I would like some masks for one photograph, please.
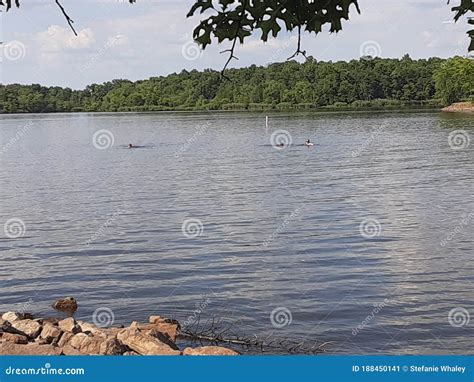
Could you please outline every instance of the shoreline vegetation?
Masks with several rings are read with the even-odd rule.
[[[318,61],[311,57],[304,63],[293,61],[271,64],[266,67],[253,65],[247,68],[229,69],[226,75],[230,80],[223,79],[218,71],[207,69],[203,71],[192,70],[133,82],[128,80],[119,79],[99,84],[91,84],[81,91],[55,86],[47,87],[36,84],[28,85],[13,84],[0,86],[0,114],[19,113],[90,112],[222,111],[363,111],[382,110],[439,109],[456,102],[472,100],[473,95],[474,61],[467,58],[457,57],[449,59],[434,58],[413,60],[406,54],[402,59],[395,59],[364,57],[358,60],[331,62]],[[86,75],[92,68],[83,68]]]

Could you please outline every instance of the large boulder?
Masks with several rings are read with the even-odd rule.
[[[28,343],[28,339],[26,336],[18,334],[14,334],[6,332],[4,334],[3,332],[0,338],[3,340],[7,342],[18,344],[26,344]]]
[[[32,319],[33,319],[33,316],[29,313],[24,313],[9,311],[11,312],[7,312],[2,315],[2,319],[5,321],[9,321],[12,322],[17,320]]]
[[[101,343],[99,350],[99,353],[103,355],[121,355],[129,350],[128,347],[121,343],[118,339],[114,338],[110,338]]]
[[[155,330],[167,335],[172,342],[176,342],[177,335],[180,328],[180,326],[178,322],[174,320],[166,319],[162,318],[159,316],[150,316],[150,324],[142,324],[137,322],[133,322],[130,326],[131,328],[135,328],[140,330],[145,331]]]
[[[58,326],[61,330],[65,332],[69,332],[75,334],[79,333],[82,331],[80,326],[77,323],[72,317],[69,317],[58,322]]]
[[[9,332],[16,334],[20,334],[24,335],[30,339],[35,339],[40,333],[42,329],[42,325],[38,322],[31,319],[27,319],[23,320],[16,320],[12,322],[8,321],[4,323],[3,327],[4,331]],[[7,327],[9,328],[6,331],[5,328]],[[6,324],[9,323],[10,325]]]
[[[96,355],[100,354],[100,349],[101,345],[104,341],[104,338],[99,337],[89,336],[84,333],[78,333],[69,340],[68,344],[82,353],[87,354],[96,354]]]
[[[69,332],[64,332],[60,338],[57,344],[58,346],[62,348],[66,346],[72,337],[74,337],[74,334]]]
[[[59,340],[63,331],[57,326],[53,325],[49,323],[43,324],[43,328],[40,334],[40,338],[46,341],[46,343],[57,343]]]
[[[25,345],[5,342],[0,346],[0,355],[61,355],[61,350],[57,347],[50,345],[39,345],[34,343],[30,343]]]
[[[140,354],[145,355],[179,355],[180,351],[174,349],[167,344],[162,342],[156,338],[145,333],[135,328],[127,328],[120,331],[117,335],[117,339],[127,346],[131,349]]]
[[[77,323],[81,329],[82,332],[87,334],[91,334],[95,336],[107,337],[107,335],[104,331],[93,324],[81,321],[77,321]]]
[[[228,356],[239,355],[239,353],[231,349],[225,348],[226,347],[214,346],[202,346],[204,347],[195,348],[191,348],[189,347],[184,349],[183,354],[184,355],[188,355],[209,356],[214,356],[223,355]]]
[[[64,355],[88,355],[81,352],[70,345],[68,344],[67,344],[61,348],[61,354]]]

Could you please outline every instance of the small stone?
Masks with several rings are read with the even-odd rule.
[[[20,344],[26,344],[28,343],[28,339],[26,336],[17,334],[7,333],[3,333],[1,338],[6,341],[11,343]]]
[[[197,348],[194,349],[189,347],[184,349],[183,354],[184,355],[193,355],[212,356],[223,355],[230,356],[239,355],[239,353],[233,350],[224,347],[216,346],[205,346]]]
[[[164,318],[160,316],[150,316],[149,319],[149,323],[152,324],[163,323],[176,325],[179,328],[177,329],[181,329],[181,325],[180,324],[177,320],[168,318]]]
[[[18,320],[11,322],[11,326],[20,333],[18,334],[23,334],[29,338],[32,339],[36,338],[40,333],[42,329],[42,325],[35,321],[30,319],[26,319],[24,320]]]
[[[122,343],[126,345],[131,349],[142,355],[178,355],[181,353],[177,350],[174,350],[168,345],[149,335],[144,333],[137,329],[131,328],[127,328],[129,329],[124,329],[118,333],[117,337]]]
[[[72,313],[76,312],[78,305],[77,306],[77,301],[72,297],[65,297],[67,298],[59,299],[51,306],[55,309],[59,311],[68,313]]]
[[[72,317],[69,317],[58,322],[58,325],[60,329],[66,332],[70,332],[74,334],[80,333],[81,332],[81,328],[77,323]]]
[[[16,344],[12,343],[4,342],[0,348],[0,355],[61,355],[61,350],[57,347],[50,345],[40,345],[33,343],[29,343],[25,345]]]

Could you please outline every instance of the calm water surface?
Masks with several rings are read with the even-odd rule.
[[[0,117],[0,190],[1,235],[0,240],[0,311],[24,308],[39,315],[52,315],[51,302],[68,294],[79,299],[78,317],[90,320],[96,308],[111,308],[117,325],[145,319],[151,314],[169,315],[189,324],[200,310],[202,319],[219,316],[241,334],[305,340],[309,343],[333,342],[326,349],[333,353],[472,353],[474,311],[473,198],[474,142],[459,151],[449,146],[449,133],[461,129],[474,141],[474,117],[432,113],[413,113],[272,115],[266,132],[264,114],[197,114],[74,114]],[[289,131],[294,145],[279,151],[270,145],[271,132],[281,129]],[[93,134],[104,128],[113,134],[114,146],[101,150],[93,146]],[[4,223],[13,218],[22,219],[26,228],[21,237],[9,238],[4,231]],[[197,237],[185,237],[181,225],[190,218],[201,221]],[[309,137],[317,143],[312,149],[299,145]],[[451,326],[447,315],[455,308],[456,321]],[[144,147],[131,150],[125,148],[130,142]]]

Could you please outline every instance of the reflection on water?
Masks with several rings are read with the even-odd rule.
[[[50,305],[56,298],[71,295],[79,301],[78,317],[89,319],[97,307],[111,307],[117,324],[146,319],[151,314],[170,315],[186,323],[194,321],[197,309],[203,319],[216,316],[233,323],[241,334],[290,338],[315,342],[334,341],[327,350],[337,353],[472,353],[472,325],[449,325],[448,314],[453,308],[464,308],[473,315],[473,145],[454,151],[447,140],[453,129],[473,134],[473,117],[436,114],[368,114],[270,115],[269,130],[265,129],[265,117],[257,114],[151,114],[4,116],[0,119],[1,169],[0,175],[2,224],[15,217],[23,222],[17,239],[3,231],[0,240],[0,311],[15,309],[28,302],[28,309],[40,315],[52,315]],[[294,145],[279,151],[270,145],[270,135],[277,130],[288,130]],[[113,144],[102,141],[103,148],[93,144],[93,134],[102,129],[111,133]],[[301,146],[308,137],[317,144],[311,148]],[[127,149],[130,142],[144,149]]]

